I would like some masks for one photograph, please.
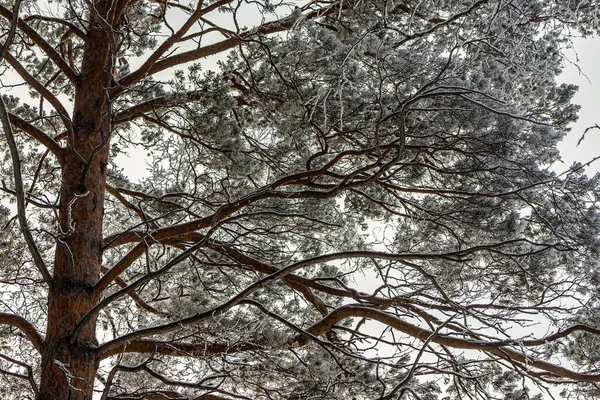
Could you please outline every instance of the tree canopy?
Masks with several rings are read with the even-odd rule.
[[[560,392],[573,398],[600,398],[600,372],[599,176],[587,176],[582,163],[560,169],[557,145],[577,117],[573,85],[557,83],[572,35],[594,35],[600,10],[596,1],[564,0],[330,0],[287,2],[235,0],[1,0],[2,140],[0,231],[0,395],[7,399],[211,399],[380,399],[551,399]],[[127,155],[130,163],[148,169],[144,177],[130,176]]]

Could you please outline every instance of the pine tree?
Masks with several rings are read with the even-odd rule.
[[[2,32],[2,186],[0,218],[0,394],[7,399],[73,400],[92,399],[544,399],[561,390],[582,398],[597,397],[600,323],[598,176],[588,177],[580,163],[557,173],[558,146],[579,108],[570,101],[577,87],[557,83],[571,35],[593,35],[600,10],[595,1],[479,0],[444,1],[318,0],[297,3],[226,0],[4,0],[0,2]],[[126,156],[148,174],[132,177]]]

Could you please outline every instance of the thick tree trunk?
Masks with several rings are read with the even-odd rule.
[[[57,246],[54,267],[54,281],[49,293],[48,306],[48,322],[45,342],[43,347],[40,392],[40,399],[46,400],[91,399],[92,387],[96,370],[96,357],[94,347],[96,341],[94,320],[88,324],[73,344],[71,334],[77,324],[98,301],[91,296],[93,285],[98,281],[102,255],[101,246],[102,241],[103,197],[105,177],[104,165],[106,161],[106,151],[102,149],[95,154],[98,160],[90,162],[90,167],[86,169],[86,165],[74,151],[69,151],[66,158],[61,195],[60,220],[61,228],[67,234]],[[97,133],[76,125],[77,136],[84,132],[91,139],[88,144],[98,143]],[[76,146],[79,154],[88,161],[91,154],[90,149],[84,152],[82,146]]]
[[[106,90],[111,82],[113,50],[109,32],[97,26],[91,29],[86,40],[85,51],[74,101],[73,132],[66,147],[60,199],[59,223],[63,234],[56,248],[52,285],[49,292],[47,330],[42,355],[40,390],[39,400],[91,400],[98,359],[94,349],[96,344],[95,319],[91,320],[74,341],[72,333],[77,324],[99,300],[91,295],[93,287],[99,278],[102,259],[102,238],[103,208],[110,129],[110,105]]]

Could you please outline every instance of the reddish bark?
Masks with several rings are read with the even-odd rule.
[[[88,33],[81,71],[77,84],[74,104],[73,131],[64,155],[63,182],[61,190],[59,218],[60,227],[65,234],[56,247],[53,282],[49,294],[47,331],[42,353],[40,392],[39,398],[43,400],[91,399],[94,380],[97,368],[95,318],[88,323],[77,338],[73,340],[72,333],[77,323],[97,302],[98,298],[92,295],[92,289],[99,278],[102,259],[102,243],[103,203],[106,181],[106,170],[110,129],[110,105],[106,90],[110,85],[113,54],[111,34],[99,24]]]

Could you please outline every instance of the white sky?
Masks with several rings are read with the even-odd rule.
[[[600,103],[597,98],[600,93],[600,37],[590,39],[574,39],[574,49],[567,52],[568,61],[565,70],[557,79],[557,83],[564,83],[575,84],[579,86],[579,91],[575,96],[573,102],[580,105],[579,120],[571,126],[572,130],[559,146],[563,163],[555,166],[556,172],[562,172],[570,167],[573,162],[585,163],[594,158],[600,156],[600,129],[590,129],[581,143],[578,147],[577,143],[587,128],[598,124],[600,127]],[[135,181],[149,175],[143,160],[145,153],[140,147],[138,150],[130,149],[129,154],[121,154],[115,160],[118,165],[125,168],[124,173]],[[202,60],[206,70],[218,70],[217,64],[218,56]],[[589,174],[600,172],[600,159],[586,169]],[[170,69],[167,73],[171,73]]]
[[[574,41],[575,49],[567,54],[571,62],[575,63],[581,68],[581,73],[574,64],[568,65],[563,74],[556,79],[560,83],[571,83],[579,86],[579,90],[574,99],[574,103],[579,104],[581,108],[578,121],[572,125],[572,130],[559,147],[564,162],[563,166],[558,166],[557,170],[563,170],[569,167],[573,162],[578,161],[584,163],[600,155],[600,129],[593,129],[587,132],[585,140],[578,146],[576,145],[585,129],[596,124],[600,125],[600,106],[599,102],[600,88],[600,37],[591,39],[579,39]],[[600,160],[588,168],[589,172],[600,172]]]
[[[576,146],[577,142],[587,127],[600,123],[600,108],[598,104],[596,92],[600,93],[600,38],[575,41],[575,51],[569,52],[568,57],[574,63],[567,65],[564,73],[556,79],[560,83],[571,83],[580,86],[579,93],[575,97],[574,102],[581,105],[578,122],[573,124],[571,132],[559,147],[565,164],[559,165],[555,168],[559,171],[567,169],[573,162],[578,161],[584,163],[591,159],[600,155],[600,129],[591,130],[587,133],[586,138],[580,145]],[[132,150],[129,157],[123,155],[117,158],[117,163],[125,168],[124,172],[135,180],[140,177],[146,175],[143,159],[145,152]],[[369,279],[363,279],[361,283],[361,291],[369,291]],[[600,171],[600,161],[592,165],[589,171],[594,172]],[[215,68],[215,60],[206,60],[206,69]],[[378,286],[377,281],[372,284]],[[574,65],[577,64],[580,70]],[[15,205],[11,205],[12,210]],[[379,330],[375,327],[375,332]]]

